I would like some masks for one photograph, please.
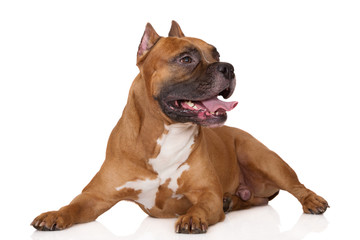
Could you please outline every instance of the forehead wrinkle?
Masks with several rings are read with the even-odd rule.
[[[209,59],[209,56],[212,57],[212,53],[216,52],[217,54],[217,51],[215,47],[207,43],[200,39],[188,37],[184,37],[186,38],[181,38],[182,41],[185,41],[189,43],[196,48],[196,50],[200,53],[202,57],[207,63],[211,63],[211,59]]]
[[[201,53],[202,55],[204,60],[208,63],[210,63],[210,62],[206,57],[203,51],[201,49]]]

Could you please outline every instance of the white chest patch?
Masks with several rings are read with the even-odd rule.
[[[143,205],[147,209],[151,209],[155,204],[156,194],[160,185],[164,184],[166,181],[170,181],[167,187],[173,191],[172,198],[181,198],[181,195],[176,194],[178,187],[178,178],[180,178],[183,172],[189,169],[189,165],[185,163],[191,152],[191,146],[194,144],[195,138],[198,133],[198,127],[192,124],[188,124],[178,123],[179,124],[165,125],[166,132],[157,140],[157,144],[161,146],[160,151],[157,157],[149,159],[149,163],[157,174],[157,178],[153,179],[141,179],[128,182],[123,185],[116,188],[117,192],[125,188],[130,188],[135,190],[141,190],[141,192],[138,196],[137,202]]]

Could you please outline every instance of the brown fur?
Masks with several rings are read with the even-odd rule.
[[[208,226],[224,220],[223,203],[226,211],[242,209],[253,206],[265,204],[281,190],[286,190],[296,197],[302,205],[305,213],[323,213],[328,206],[325,200],[306,188],[299,181],[295,173],[278,155],[271,151],[249,134],[241,130],[225,126],[212,129],[198,126],[199,132],[193,145],[191,154],[186,162],[190,167],[188,171],[184,172],[178,180],[179,187],[176,193],[183,194],[184,198],[178,200],[170,197],[172,192],[167,186],[169,181],[159,187],[154,208],[147,210],[140,203],[139,206],[150,216],[166,218],[180,216],[176,224],[176,232],[191,233],[197,233],[206,232]],[[198,39],[185,37],[178,25],[174,21],[168,38],[160,38],[148,23],[144,36],[149,39],[148,44],[139,45],[138,62],[140,73],[135,79],[131,87],[127,103],[122,116],[110,135],[106,152],[106,159],[98,173],[77,197],[68,205],[57,211],[43,213],[32,222],[33,226],[40,230],[54,230],[67,228],[74,224],[92,221],[121,200],[136,201],[141,190],[136,191],[128,188],[118,191],[114,188],[130,181],[147,178],[152,179],[156,178],[156,173],[147,160],[156,157],[160,151],[160,147],[156,141],[161,135],[167,131],[163,126],[173,123],[162,111],[153,96],[157,95],[166,81],[181,81],[187,73],[179,71],[171,71],[166,66],[166,56],[171,56],[184,45],[192,45],[202,50],[204,57],[212,62],[217,61],[211,51],[214,47]],[[250,193],[248,200],[244,200],[239,197],[243,193]]]

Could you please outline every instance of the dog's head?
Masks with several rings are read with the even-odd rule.
[[[220,56],[215,47],[199,39],[187,37],[185,36],[177,23],[173,21],[168,37],[160,37],[148,22],[138,50],[137,61],[141,76],[145,81],[148,95],[155,100],[155,102],[161,110],[165,118],[171,122],[179,122],[183,123],[190,122],[204,126],[213,127],[221,126],[226,121],[227,117],[226,111],[232,110],[237,104],[237,102],[226,102],[218,99],[218,95],[226,99],[230,97],[234,90],[236,81],[233,67],[230,63],[220,62],[219,58]]]

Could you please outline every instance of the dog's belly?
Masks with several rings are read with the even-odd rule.
[[[257,168],[251,168],[241,162],[238,155],[240,150],[235,149],[235,141],[246,142],[250,135],[242,130],[225,126],[220,128],[208,129],[204,129],[204,136],[209,139],[207,142],[208,146],[207,147],[211,159],[216,170],[222,185],[224,193],[235,194],[238,188],[244,187],[252,192],[250,193],[257,197],[269,197],[275,194],[279,189],[260,172],[255,169]],[[246,154],[242,154],[241,158],[247,155]]]

